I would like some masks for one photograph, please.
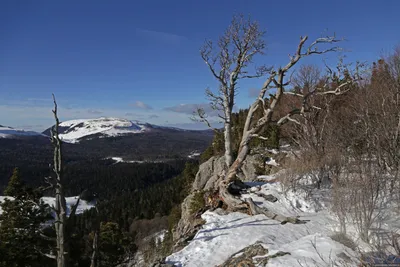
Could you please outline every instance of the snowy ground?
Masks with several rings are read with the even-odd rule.
[[[111,157],[108,159],[111,159],[115,161],[115,163],[144,163],[147,161],[143,161],[133,160],[134,161],[125,160],[121,157]]]
[[[86,210],[88,210],[94,207],[96,203],[92,202],[88,202],[84,200],[80,200],[79,204],[76,211],[77,214],[83,213]],[[74,197],[68,197],[66,198],[67,206],[67,215],[69,215],[71,206],[75,204],[77,200],[78,197],[76,196],[72,196]],[[54,206],[55,200],[55,198],[49,197],[44,197],[41,199],[45,202],[44,203],[51,205],[49,206]],[[0,196],[0,203],[2,202],[7,198],[12,200],[14,198],[10,197]],[[0,207],[0,209],[0,214],[2,211]]]
[[[93,202],[88,202],[84,200],[80,200],[79,204],[76,211],[76,214],[80,214],[84,212],[86,210],[88,210],[95,207],[95,203]],[[78,196],[73,196],[71,197],[66,197],[67,209],[67,216],[69,216],[71,206],[75,205],[78,198]],[[51,206],[54,206],[55,202],[55,198],[51,197],[43,197],[42,199],[44,202],[45,203]]]
[[[138,164],[147,163],[162,163],[165,161],[159,160],[126,160],[121,157],[110,157],[105,159],[110,159],[116,162],[115,163],[115,164],[120,163],[140,163]]]
[[[96,134],[102,134],[106,136],[116,136],[126,134],[140,133],[145,131],[147,129],[144,123],[130,121],[125,119],[100,117],[102,118],[90,119],[70,120],[61,123],[60,126],[66,128],[63,133],[60,134],[60,138],[65,142],[72,143],[77,143],[81,138]]]
[[[269,250],[269,256],[279,251],[288,252],[292,254],[271,259],[267,265],[280,267],[295,266],[333,266],[333,262],[340,266],[357,266],[357,253],[330,238],[336,225],[336,221],[326,208],[329,204],[327,191],[319,191],[311,196],[302,191],[290,192],[284,196],[280,183],[268,183],[261,186],[261,191],[265,194],[271,194],[278,198],[278,202],[272,203],[252,193],[241,196],[245,198],[251,197],[255,203],[276,212],[290,216],[299,216],[304,220],[308,220],[307,224],[287,224],[283,225],[262,215],[251,216],[241,213],[231,213],[227,215],[219,215],[214,212],[206,212],[202,216],[206,223],[189,244],[184,249],[169,256],[166,262],[175,264],[179,266],[214,266],[221,264],[236,252],[258,241],[262,242],[263,246]],[[261,176],[267,181],[275,177]]]

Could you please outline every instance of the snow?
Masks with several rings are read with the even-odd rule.
[[[76,214],[80,214],[87,210],[91,209],[91,208],[95,207],[95,203],[93,202],[88,202],[84,200],[80,200],[79,204],[76,211]],[[78,196],[71,196],[73,197],[68,197],[66,198],[67,208],[67,215],[69,215],[71,206],[76,204],[76,202],[78,198]],[[42,197],[41,200],[45,203],[51,206],[54,206],[55,202],[55,198],[51,197]],[[0,196],[0,203],[4,202],[5,199],[8,199],[13,200],[14,198],[6,196]],[[2,211],[0,206],[0,215]]]
[[[115,161],[114,165],[115,164],[120,163],[140,163],[138,164],[145,163],[161,163],[165,161],[161,160],[126,160],[121,157],[110,157],[105,159],[110,159]]]
[[[279,154],[279,150],[277,149],[267,149],[268,152],[277,155],[275,154]]]
[[[265,162],[267,165],[275,166],[279,166],[279,164],[275,161],[276,160],[272,158],[268,158],[270,159]]]
[[[84,212],[86,210],[88,210],[95,207],[95,203],[93,202],[88,202],[84,200],[80,199],[79,204],[76,210],[76,214],[80,214]],[[78,196],[73,196],[71,197],[66,197],[67,211],[67,217],[70,213],[71,206],[75,205],[77,200],[78,200]],[[51,197],[42,197],[43,202],[51,206],[54,206],[55,204],[55,198]]]
[[[10,127],[0,126],[0,138],[11,138],[17,136],[39,136],[42,134],[32,131],[27,131],[20,129],[15,129]]]
[[[5,196],[0,196],[0,204],[5,201],[5,199],[13,200],[14,198],[13,197]],[[0,205],[0,215],[2,213],[2,209]]]
[[[115,165],[117,163],[144,163],[147,161],[143,161],[133,160],[131,161],[125,160],[121,157],[112,157],[108,158],[111,159],[115,161]]]
[[[154,238],[154,239],[156,243],[157,244],[161,244],[163,241],[165,237],[165,236],[168,232],[168,230],[164,229],[160,231],[148,236],[143,239],[144,243],[146,241],[148,241]]]
[[[266,266],[286,267],[291,266],[333,266],[333,262],[341,266],[356,266],[358,254],[350,249],[330,238],[332,234],[336,221],[327,209],[329,205],[327,196],[325,191],[319,191],[309,195],[303,190],[291,191],[284,195],[282,184],[277,183],[266,183],[261,186],[261,192],[265,194],[271,194],[278,198],[276,203],[269,202],[252,193],[244,194],[242,198],[252,198],[255,203],[272,211],[288,216],[299,216],[303,220],[307,220],[307,224],[292,224],[288,223],[284,225],[263,215],[250,216],[246,214],[236,212],[225,215],[219,215],[215,212],[207,211],[201,216],[206,222],[193,239],[185,248],[167,257],[167,262],[176,264],[178,266],[215,266],[221,264],[233,254],[242,249],[259,241],[269,250],[269,256],[279,251],[288,252],[292,254],[271,259]],[[267,181],[275,180],[274,176],[263,176],[258,178]],[[349,261],[344,264],[345,258]]]
[[[60,123],[60,126],[67,128],[60,134],[60,138],[65,142],[72,143],[78,143],[80,138],[91,136],[89,135],[101,134],[105,136],[117,136],[126,134],[130,134],[141,133],[147,130],[146,124],[138,122],[134,122],[129,120],[116,118],[110,118],[102,117],[95,119],[87,119],[71,120]]]
[[[202,154],[200,152],[194,151],[192,152],[188,155],[188,158],[195,158],[200,156]]]
[[[165,236],[168,232],[168,230],[163,230],[159,232],[156,237],[157,242],[161,243],[162,242],[164,241]]]

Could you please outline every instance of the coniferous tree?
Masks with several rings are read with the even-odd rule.
[[[23,190],[23,184],[19,176],[19,172],[18,168],[14,168],[13,173],[8,183],[8,185],[4,191],[4,194],[7,196],[17,196],[21,194]]]
[[[135,247],[131,238],[128,233],[123,232],[117,223],[112,222],[100,223],[100,229],[98,239],[99,248],[98,263],[99,267],[105,266],[103,267],[116,266],[124,262],[132,256],[135,251]],[[94,234],[92,233],[90,238],[94,238]]]
[[[43,229],[43,223],[52,218],[49,211],[48,206],[40,202],[40,194],[32,189],[25,186],[20,179],[16,168],[11,178],[5,191],[8,196],[0,206],[3,211],[0,215],[0,267],[24,267],[49,266],[49,259],[43,255],[51,252],[50,245],[50,241],[43,239],[41,233]]]

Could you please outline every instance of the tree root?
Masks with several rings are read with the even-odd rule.
[[[262,214],[266,216],[271,219],[281,222],[281,224],[291,223],[294,224],[304,224],[308,221],[298,219],[297,217],[287,217],[270,211],[264,208],[262,208],[256,205],[251,198],[249,198],[245,199],[245,201],[248,205],[252,215]]]
[[[219,183],[219,195],[221,199],[226,205],[228,211],[233,212],[238,211],[247,213],[251,215],[263,214],[264,215],[271,219],[278,221],[282,224],[290,223],[295,224],[304,224],[308,221],[298,219],[297,217],[287,217],[270,211],[265,208],[262,208],[256,205],[251,198],[248,198],[244,201],[232,194],[230,187],[234,187],[238,193],[239,197],[240,195],[239,191],[246,188],[247,185],[240,181],[238,182],[235,181],[228,183],[229,180],[222,179]]]

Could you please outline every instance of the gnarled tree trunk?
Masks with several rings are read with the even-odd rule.
[[[57,267],[66,267],[68,262],[67,258],[68,256],[68,244],[66,238],[67,214],[67,207],[62,182],[62,143],[59,137],[58,130],[59,124],[59,120],[57,114],[57,103],[53,94],[54,106],[53,114],[56,122],[51,132],[51,140],[53,144],[54,148],[54,163],[53,170],[55,174],[55,179],[54,183],[55,191],[55,205],[54,209],[55,215],[55,225],[57,248]]]

